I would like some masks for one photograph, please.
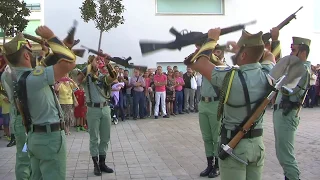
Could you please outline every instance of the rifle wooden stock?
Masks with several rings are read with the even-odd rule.
[[[172,34],[176,36],[176,37],[175,41],[174,41],[167,43],[151,41],[140,41],[140,45],[141,53],[144,54],[163,49],[176,49],[181,50],[181,48],[190,45],[198,43],[201,44],[208,38],[208,33],[197,32],[193,32],[183,33],[186,32],[180,33],[173,27],[168,31]],[[256,21],[252,21],[252,22],[232,26],[221,29],[221,31],[220,35],[223,35],[237,31],[245,28],[245,26],[256,23]]]
[[[291,20],[295,19],[296,17],[296,13],[302,9],[303,7],[302,5],[296,12],[292,14],[279,24],[277,27],[280,30],[285,26],[291,22]],[[263,34],[262,38],[265,44],[271,37],[271,33],[269,32],[264,34]]]
[[[30,128],[31,122],[28,123],[23,112],[23,108],[19,100],[18,99],[14,99],[17,109],[17,112],[18,110],[22,118],[22,120],[27,134],[29,132],[31,127]]]
[[[228,146],[233,149],[235,149],[235,148],[247,132],[248,132],[255,122],[262,114],[267,106],[270,102],[272,98],[276,95],[277,91],[278,90],[272,89],[267,95],[267,96],[261,103],[256,105],[253,110],[251,115],[246,117],[246,119],[242,122],[245,122],[243,126],[241,125],[239,126],[243,129],[241,130],[239,130],[237,134],[229,141]],[[223,160],[229,156],[229,155],[226,151],[222,150],[219,153],[219,158]]]

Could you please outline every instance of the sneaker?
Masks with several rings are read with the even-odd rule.
[[[170,118],[168,117],[170,116],[167,115],[163,116],[163,118]]]
[[[82,127],[78,126],[77,125],[76,130],[78,133],[81,129],[80,128]]]
[[[86,129],[85,128],[81,126],[80,129],[82,131],[86,131]]]
[[[158,119],[158,116],[155,116],[155,119]]]

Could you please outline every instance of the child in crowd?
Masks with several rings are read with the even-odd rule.
[[[85,105],[85,94],[84,90],[82,86],[78,86],[80,87],[78,89],[74,91],[74,94],[78,102],[78,106],[74,108],[74,115],[76,119],[76,129],[78,132],[81,131],[86,131],[86,127],[85,118],[87,110],[87,107]]]
[[[10,133],[9,128],[10,116],[9,111],[10,113],[10,103],[7,97],[2,94],[0,94],[0,102],[2,106],[2,115],[3,119],[4,133],[4,137],[6,137],[10,142]]]

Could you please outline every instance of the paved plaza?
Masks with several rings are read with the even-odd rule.
[[[198,179],[208,179],[199,177],[199,173],[206,167],[206,163],[203,144],[199,127],[197,114],[189,114],[187,115],[181,115],[167,119],[160,118],[157,120],[152,119],[140,120],[128,120],[112,126],[111,142],[107,157],[108,165],[115,169],[115,173],[111,174],[104,174],[99,177],[93,175],[93,167],[89,152],[89,137],[87,132],[73,132],[72,135],[67,137],[68,158],[67,163],[67,180],[122,180],[133,179],[168,180],[183,179],[187,180]],[[300,123],[296,138],[296,154],[301,172],[301,180],[315,180],[320,179],[320,143],[319,139],[320,135],[320,112],[318,108],[312,109],[303,109],[301,115],[302,119]],[[263,180],[283,180],[282,170],[276,158],[274,145],[274,141],[272,117],[272,110],[267,110],[265,117],[265,124],[264,137],[267,155],[264,169]],[[15,151],[15,147],[8,148],[4,146],[9,143],[2,138],[0,141],[0,179],[7,180],[14,180]]]

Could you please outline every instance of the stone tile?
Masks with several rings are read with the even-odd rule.
[[[152,119],[120,122],[118,125],[112,125],[110,147],[107,154],[107,165],[115,169],[115,173],[108,174],[104,173],[99,178],[93,174],[93,166],[89,150],[89,137],[87,132],[72,132],[72,135],[67,137],[67,179],[74,180],[103,179],[117,180],[140,179],[157,180],[164,179],[169,180],[184,179],[191,180],[204,179],[199,177],[199,173],[206,167],[206,161],[202,139],[198,121],[198,116],[195,112],[187,115],[181,115],[167,119],[159,119],[157,122]],[[318,154],[320,144],[318,140],[320,134],[318,121],[320,114],[319,108],[303,109],[301,112],[301,119],[296,137],[296,155],[301,173],[301,179],[308,180],[318,179],[320,175],[320,158]],[[272,115],[272,111],[267,109],[264,120],[264,140],[266,148],[266,155],[263,178],[265,180],[283,179],[282,169],[279,164],[275,154]],[[15,152],[15,147],[6,148],[7,141],[0,139],[0,179],[14,180]],[[4,133],[0,130],[0,136]],[[220,180],[220,177],[214,179]]]

